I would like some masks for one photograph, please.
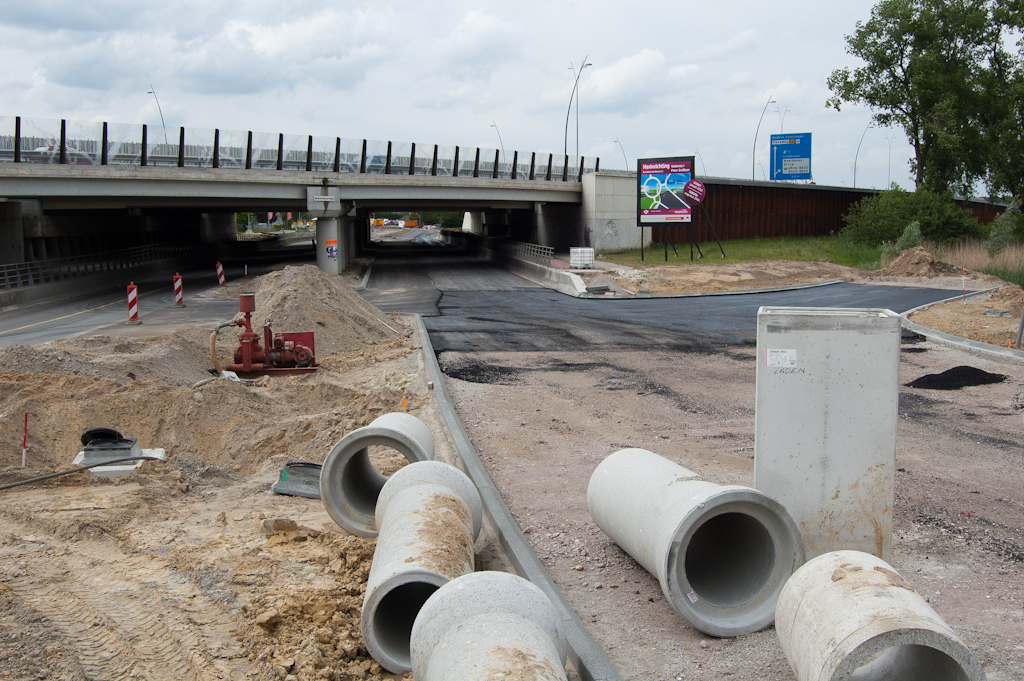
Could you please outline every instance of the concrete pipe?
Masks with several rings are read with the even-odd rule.
[[[772,624],[777,598],[786,580],[805,558],[800,532],[786,510],[775,500],[749,487],[719,485],[698,479],[696,474],[654,453],[641,449],[624,449],[610,455],[597,467],[589,482],[587,497],[590,513],[598,526],[632,557],[659,579],[663,592],[675,609],[696,628],[712,636],[731,637],[758,631]]]
[[[950,628],[909,584],[883,560],[868,553],[844,550],[824,554],[809,561],[792,575],[779,596],[776,614],[776,628],[781,646],[799,681],[882,681],[892,679],[903,681],[982,681],[985,677],[976,658]]]
[[[481,497],[470,479],[455,467],[441,462],[430,461],[412,463],[394,474],[383,487],[376,508],[376,521],[379,533],[367,583],[360,624],[364,644],[368,652],[382,667],[397,674],[410,672],[410,636],[415,618],[426,600],[439,588],[451,580],[474,571],[474,544],[482,523]]]
[[[477,572],[456,579],[443,586],[426,601],[413,627],[411,641],[412,672],[416,681],[462,681],[468,679],[520,679],[532,681],[565,681],[566,640],[558,617],[548,597],[535,585],[515,575],[499,572]]]
[[[323,464],[320,476],[320,493],[322,502],[329,515],[340,527],[357,536],[372,537],[377,535],[374,517],[378,497],[388,478],[375,469],[368,456],[368,447],[378,445],[391,448],[399,452],[410,462],[432,460],[434,455],[434,443],[432,435],[426,425],[413,415],[401,412],[382,415],[366,426],[348,433],[329,452]]]

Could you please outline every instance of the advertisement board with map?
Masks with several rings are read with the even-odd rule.
[[[691,203],[686,200],[683,191],[687,184],[693,179],[694,156],[680,157],[638,159],[638,225],[661,225],[673,223],[689,223],[692,219]]]

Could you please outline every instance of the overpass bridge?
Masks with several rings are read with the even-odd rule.
[[[476,232],[561,247],[582,244],[581,219],[585,198],[584,184],[600,171],[599,160],[544,153],[358,139],[183,128],[170,138],[145,126],[0,116],[0,265],[139,246],[230,238],[235,234],[234,212],[309,211],[318,218],[318,262],[326,271],[343,268],[369,242],[369,216],[372,211],[454,210],[471,212]],[[623,209],[627,222],[635,209],[635,198]],[[617,177],[632,184],[628,174]],[[321,244],[335,246],[329,253]]]

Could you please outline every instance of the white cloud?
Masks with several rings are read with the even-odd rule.
[[[789,0],[785,7],[742,0],[725,0],[714,5],[671,4],[641,10],[614,0],[522,0],[516,3],[481,0],[471,6],[448,0],[348,0],[342,4],[308,0],[165,0],[158,4],[133,0],[39,0],[7,4],[0,18],[0,84],[5,94],[1,115],[160,124],[149,86],[157,87],[167,124],[448,144],[497,146],[496,121],[507,150],[574,151],[577,133],[581,153],[600,153],[605,167],[623,166],[618,137],[631,157],[700,150],[710,174],[749,176],[755,128],[769,94],[786,113],[785,130],[814,133],[816,179],[823,183],[851,182],[853,151],[871,113],[862,108],[824,109],[829,71],[851,63],[843,41],[858,19],[866,19],[875,0],[824,3],[814,0]],[[884,136],[867,135],[857,171],[883,186],[889,150]],[[579,131],[573,114],[565,121],[576,68],[585,54],[593,64],[580,76]],[[773,104],[762,122],[760,148],[781,123]],[[906,144],[893,144],[893,176],[905,177]]]

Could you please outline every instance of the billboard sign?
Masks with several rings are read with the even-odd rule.
[[[661,158],[638,159],[637,177],[638,185],[638,225],[662,225],[674,223],[690,223],[692,218],[691,203],[686,200],[683,193],[687,183],[693,180],[694,156]]]
[[[811,133],[798,133],[794,134],[771,134],[771,180],[811,180]]]

